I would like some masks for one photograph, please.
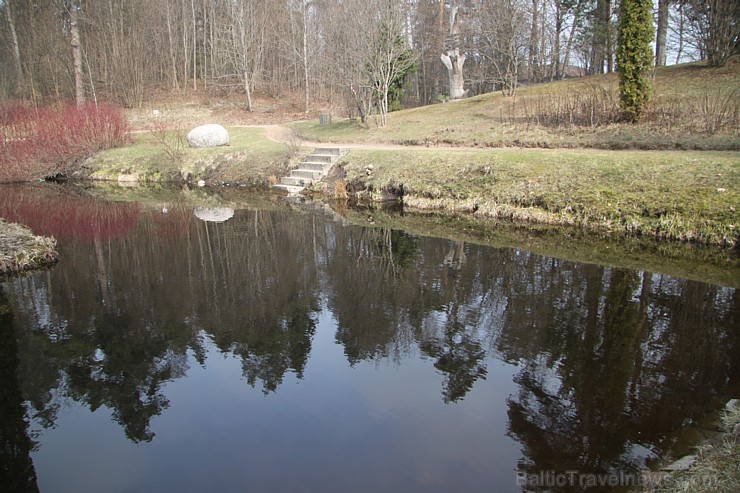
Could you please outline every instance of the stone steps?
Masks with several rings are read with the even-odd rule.
[[[309,155],[299,164],[297,169],[292,169],[289,176],[280,178],[280,183],[272,186],[273,190],[286,192],[290,195],[297,195],[301,193],[304,188],[323,179],[326,176],[337,160],[347,153],[346,149],[335,147],[321,147],[315,149],[313,153]]]

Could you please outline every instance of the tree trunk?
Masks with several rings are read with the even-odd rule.
[[[465,93],[464,86],[463,66],[467,55],[461,55],[458,48],[456,48],[440,55],[441,60],[447,69],[450,86],[450,98],[453,100],[459,99],[463,97]]]
[[[592,58],[590,70],[591,74],[601,74],[605,73],[605,62],[607,62],[607,58],[611,58],[611,53],[609,29],[611,0],[598,0],[597,3],[593,29],[592,54]]]
[[[683,51],[684,39],[685,21],[685,17],[683,9],[683,4],[679,4],[678,7],[679,17],[678,36],[678,44],[675,63],[677,64],[680,63]]]
[[[15,26],[15,22],[12,13],[10,0],[6,0],[6,10],[7,20],[9,27],[16,71],[16,94],[22,94],[25,83],[23,71],[21,62],[19,46]]]
[[[550,80],[558,79],[562,78],[561,71],[561,42],[560,38],[563,30],[563,22],[564,10],[561,2],[555,2],[555,31],[553,39],[553,65],[550,76]]]
[[[175,48],[175,44],[172,31],[172,27],[171,12],[169,5],[166,6],[167,20],[167,24],[171,69],[172,85],[174,89],[179,90],[179,86],[177,72],[176,59]]]
[[[657,27],[656,39],[655,62],[655,66],[665,66],[667,61],[666,52],[666,46],[669,17],[669,8],[670,0],[659,0],[658,6]]]
[[[449,39],[446,52],[441,54],[440,58],[447,70],[450,88],[450,99],[454,100],[462,98],[465,94],[464,83],[463,66],[467,55],[461,55],[459,47],[457,15],[459,10],[459,6],[452,2],[450,7],[449,30]],[[441,12],[443,7],[440,6]]]
[[[350,91],[357,107],[359,116],[360,116],[361,123],[365,124],[367,121],[368,115],[364,105],[363,100],[360,96],[355,89],[354,85],[350,82]]]
[[[196,16],[195,5],[194,0],[191,0],[191,7],[193,24],[193,28],[192,32],[193,36],[192,53],[193,61],[192,59],[193,79],[193,90],[197,90],[197,21]]]
[[[302,22],[303,26],[302,35],[302,51],[304,78],[305,113],[308,114],[310,110],[309,87],[308,43],[307,41],[308,35],[308,9],[305,1],[302,1]]]
[[[71,43],[73,62],[73,67],[75,86],[75,95],[76,105],[81,108],[85,103],[85,96],[83,78],[81,47],[78,19],[79,4],[78,0],[70,0],[67,6],[70,19],[70,29]]]
[[[614,72],[614,41],[612,36],[611,17],[611,0],[606,0],[605,5],[605,9],[603,13],[604,17],[603,22],[606,29],[605,40],[605,57],[607,65],[606,69],[606,73],[610,73]]]
[[[253,110],[251,94],[249,74],[245,69],[244,74],[244,84],[246,96],[247,110],[248,112],[252,112]]]
[[[529,61],[528,65],[529,71],[529,77],[530,82],[539,81],[540,77],[539,62],[539,40],[540,36],[539,29],[539,0],[532,0],[532,19],[529,43]]]

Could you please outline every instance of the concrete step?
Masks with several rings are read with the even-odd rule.
[[[309,185],[315,182],[317,180],[306,178],[291,176],[289,177],[283,177],[280,179],[280,183],[285,185],[298,186],[304,187]]]
[[[331,164],[322,162],[301,162],[299,165],[300,169],[312,170],[316,171],[320,171],[324,173],[328,173],[332,166]]]
[[[328,164],[332,163],[337,159],[337,155],[325,154],[311,154],[306,157],[305,161],[310,162],[319,162]]]
[[[305,187],[296,186],[281,184],[277,184],[272,186],[273,191],[274,190],[287,192],[289,194],[297,194],[303,191]]]
[[[325,155],[331,155],[340,156],[346,154],[347,150],[343,148],[335,147],[320,147],[314,149],[314,154]]]
[[[293,169],[290,175],[291,177],[308,179],[315,180],[319,180],[323,177],[323,172],[319,171],[304,169]]]

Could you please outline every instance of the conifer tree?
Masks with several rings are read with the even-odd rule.
[[[653,58],[651,44],[654,34],[652,10],[653,0],[621,0],[618,33],[617,61],[620,84],[620,106],[623,116],[626,120],[634,122],[639,119],[650,96],[651,84],[649,73],[651,69]]]

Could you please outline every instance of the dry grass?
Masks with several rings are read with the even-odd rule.
[[[701,64],[689,64],[658,69],[655,74],[654,96],[643,122],[637,125],[617,123],[618,80],[615,74],[560,81],[522,88],[515,98],[507,98],[497,92],[452,102],[390,113],[387,127],[380,128],[371,121],[367,127],[346,119],[322,128],[316,120],[293,123],[293,128],[306,140],[333,142],[376,142],[411,145],[439,145],[489,147],[522,147],[565,148],[582,147],[606,149],[669,149],[740,150],[740,56],[721,68],[711,68]]]
[[[169,90],[153,91],[150,99],[140,108],[126,109],[126,116],[134,130],[147,130],[158,117],[176,122],[184,128],[211,123],[218,123],[225,126],[248,125],[262,125],[301,120],[310,117],[301,110],[302,100],[285,94],[277,96],[266,93],[256,93],[253,98],[253,112],[246,111],[244,95],[234,93],[229,93],[213,88],[194,92],[190,90],[173,91]]]
[[[15,274],[24,271],[34,269],[57,262],[56,239],[34,235],[28,228],[0,219],[0,277]]]

